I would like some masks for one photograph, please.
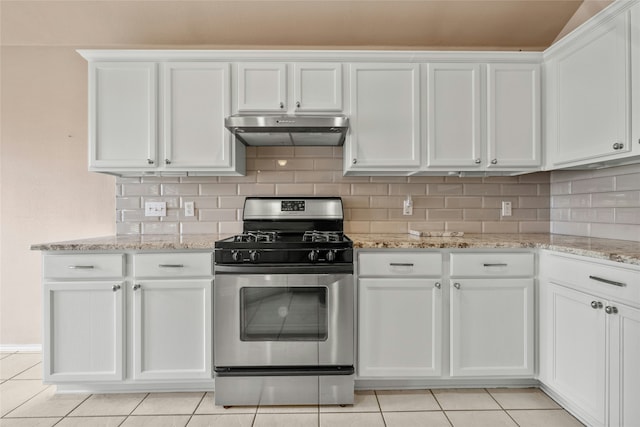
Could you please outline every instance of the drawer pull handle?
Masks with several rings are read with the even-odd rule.
[[[506,263],[484,263],[483,266],[486,267],[507,267],[508,264]]]
[[[589,278],[593,280],[612,285],[620,287],[626,287],[626,284],[624,283],[611,280],[602,278],[597,276],[590,275]]]
[[[399,267],[397,266],[404,267],[412,267],[415,265],[412,263],[391,263],[389,264],[390,266]]]
[[[182,264],[159,264],[158,266],[162,268],[184,268],[184,265]]]
[[[94,266],[92,265],[69,265],[68,268],[71,269],[94,269]]]

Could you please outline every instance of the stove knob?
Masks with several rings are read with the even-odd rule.
[[[251,261],[252,262],[256,262],[258,261],[260,257],[260,253],[257,251],[254,250],[249,252],[249,257]]]
[[[236,250],[232,250],[231,253],[232,260],[237,262],[242,260],[242,255],[240,251]]]
[[[336,251],[334,250],[329,250],[326,255],[326,258],[327,262],[334,262],[336,258]]]
[[[313,250],[309,253],[308,258],[311,262],[315,262],[318,260],[319,256],[319,251],[315,250]]]

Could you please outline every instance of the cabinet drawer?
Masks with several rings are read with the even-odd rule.
[[[550,282],[566,285],[585,292],[591,292],[597,295],[628,303],[640,307],[640,270],[599,263],[594,259],[584,257],[574,258],[546,253],[541,258],[541,272]]]
[[[43,277],[46,279],[81,279],[104,278],[119,278],[124,276],[124,254],[72,254],[70,255],[44,255],[43,260]]]
[[[451,253],[450,272],[451,276],[460,277],[501,277],[505,276],[512,277],[532,277],[534,274],[534,253]]]
[[[158,254],[138,254],[134,255],[133,263],[134,273],[135,277],[173,277],[196,276],[210,276],[213,274],[212,263],[212,252],[202,253],[168,253]]]
[[[440,276],[442,273],[442,257],[440,253],[421,253],[394,251],[392,252],[370,253],[360,253],[358,259],[360,276],[404,276],[408,277],[431,276]]]

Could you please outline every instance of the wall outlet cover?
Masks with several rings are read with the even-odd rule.
[[[194,202],[192,201],[188,202],[184,202],[184,213],[185,217],[193,217],[195,214]]]
[[[501,214],[503,217],[506,216],[512,216],[512,203],[509,201],[502,201],[502,205]]]

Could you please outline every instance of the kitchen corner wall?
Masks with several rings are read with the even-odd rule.
[[[551,232],[561,234],[640,241],[640,164],[588,171],[555,171],[551,173]]]
[[[116,182],[116,225],[118,234],[163,234],[238,233],[242,227],[242,210],[245,197],[254,195],[339,196],[343,197],[345,212],[345,230],[349,233],[406,233],[409,229],[463,231],[469,233],[545,233],[550,231],[549,189],[549,173],[537,173],[511,177],[343,177],[342,172],[342,147],[249,147],[247,151],[247,175],[243,177],[164,177],[118,178]],[[144,203],[150,201],[167,201],[167,217],[144,217]],[[407,195],[411,195],[414,203],[413,216],[402,216],[402,204]],[[181,208],[184,201],[194,201],[197,214],[193,217],[185,217]],[[500,207],[503,200],[512,201],[513,215],[509,217],[500,217]]]

